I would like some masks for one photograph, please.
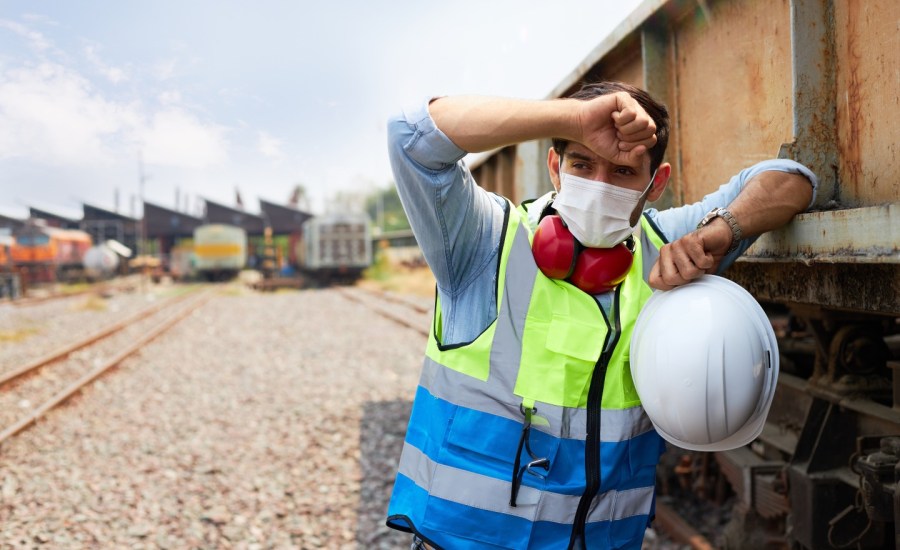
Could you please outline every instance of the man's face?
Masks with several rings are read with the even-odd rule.
[[[650,166],[650,156],[644,153],[640,168],[614,164],[598,156],[585,146],[570,141],[565,150],[561,168],[561,172],[588,179],[608,183],[620,187],[632,190],[642,191],[646,188],[651,177]],[[559,176],[554,184],[559,189]]]

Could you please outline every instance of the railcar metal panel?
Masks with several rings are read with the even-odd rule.
[[[698,9],[680,20],[674,30],[677,125],[674,130],[678,135],[681,151],[671,151],[669,156],[678,155],[681,160],[683,202],[695,202],[742,169],[756,162],[777,156],[779,144],[792,141],[791,46],[790,6],[788,0],[763,0],[751,2],[714,2],[706,10]]]
[[[844,205],[870,205],[896,201],[900,198],[900,126],[897,115],[900,110],[900,3],[895,0],[874,0],[863,2],[841,0],[834,3],[837,97],[837,123],[840,157],[840,187],[837,199]]]

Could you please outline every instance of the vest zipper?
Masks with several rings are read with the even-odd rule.
[[[613,309],[613,315],[615,330],[611,331],[610,323],[598,302],[597,306],[607,325],[607,335],[604,341],[604,350],[596,363],[589,388],[587,406],[587,429],[585,453],[585,465],[586,487],[577,508],[569,544],[569,550],[579,550],[586,548],[585,533],[586,518],[592,502],[599,492],[601,485],[600,456],[600,437],[602,397],[608,363],[619,340],[621,329],[619,301],[621,284],[615,290]],[[611,346],[609,342],[611,334],[613,339]]]

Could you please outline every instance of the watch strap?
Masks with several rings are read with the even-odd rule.
[[[732,233],[732,242],[726,254],[730,253],[737,249],[742,238],[742,230],[733,214],[727,208],[715,208],[708,213],[697,225],[698,229],[708,224],[717,217],[721,217],[730,226]]]

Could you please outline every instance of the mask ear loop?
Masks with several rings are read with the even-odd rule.
[[[641,214],[648,195],[653,185],[659,166],[653,173],[647,186],[640,196],[631,213],[629,219],[629,224],[632,228],[636,226]]]

